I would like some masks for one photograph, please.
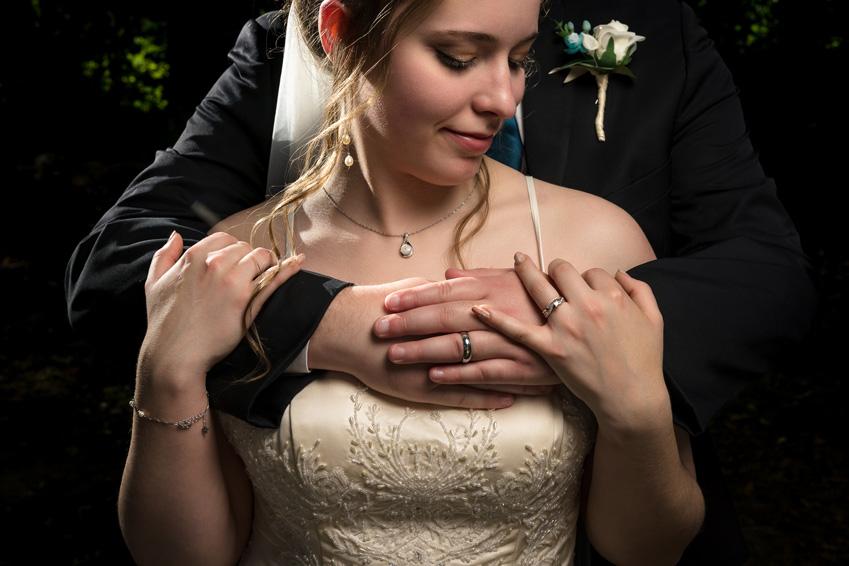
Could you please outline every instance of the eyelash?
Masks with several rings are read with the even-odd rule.
[[[435,50],[438,57],[441,62],[452,70],[459,72],[463,71],[471,67],[475,63],[475,58],[468,60],[461,60],[451,56],[439,49]],[[527,56],[520,61],[509,60],[509,63],[512,69],[517,70],[521,69],[527,73],[530,61],[530,56]]]

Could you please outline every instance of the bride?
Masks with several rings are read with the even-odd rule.
[[[139,356],[132,437],[119,498],[120,525],[135,560],[142,564],[572,564],[579,516],[595,549],[614,563],[674,564],[699,528],[704,512],[687,436],[675,430],[662,371],[662,320],[650,288],[621,271],[655,258],[636,221],[604,199],[531,179],[484,156],[501,124],[513,115],[523,95],[530,48],[536,36],[541,0],[295,0],[302,35],[334,76],[323,127],[307,148],[302,176],[284,192],[217,225],[212,234],[182,253],[182,239],[176,232],[153,259],[146,284],[148,330]],[[236,346],[266,299],[298,269],[305,268],[364,285],[412,277],[439,280],[447,266],[496,266],[513,265],[542,314],[532,325],[480,304],[469,313],[503,334],[503,348],[527,346],[549,365],[558,385],[549,396],[499,395],[498,410],[447,409],[400,401],[364,384],[369,378],[328,371],[295,396],[277,429],[259,429],[223,413],[209,413],[203,376]],[[474,346],[468,333],[461,333],[462,356],[468,359]],[[555,258],[544,274],[545,256]],[[534,250],[535,259],[515,250]]]

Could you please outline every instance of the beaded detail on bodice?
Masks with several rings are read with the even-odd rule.
[[[401,402],[364,388],[361,383],[341,373],[316,379],[296,396],[283,416],[279,430],[258,428],[219,412],[222,429],[243,460],[254,487],[254,529],[241,564],[430,564],[571,564],[579,506],[582,466],[594,438],[594,420],[585,406],[564,389],[552,397],[518,397],[512,407],[496,411],[449,409]]]

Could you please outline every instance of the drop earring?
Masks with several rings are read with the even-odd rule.
[[[348,133],[343,131],[341,138],[341,142],[345,149],[346,154],[344,158],[344,163],[346,167],[350,169],[354,163],[354,159],[350,152],[351,137]]]

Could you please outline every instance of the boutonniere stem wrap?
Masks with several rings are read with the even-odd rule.
[[[594,77],[598,86],[597,112],[595,122],[595,127],[598,140],[603,142],[606,138],[604,130],[604,116],[609,78],[610,74],[620,74],[635,79],[633,72],[627,67],[637,47],[637,43],[647,39],[628,30],[628,26],[612,19],[610,23],[593,27],[585,20],[582,25],[582,32],[576,32],[573,22],[556,22],[556,33],[563,38],[565,45],[565,52],[575,59],[564,65],[552,69],[548,74],[552,74],[565,70],[569,71],[563,82],[568,83],[589,72]]]

